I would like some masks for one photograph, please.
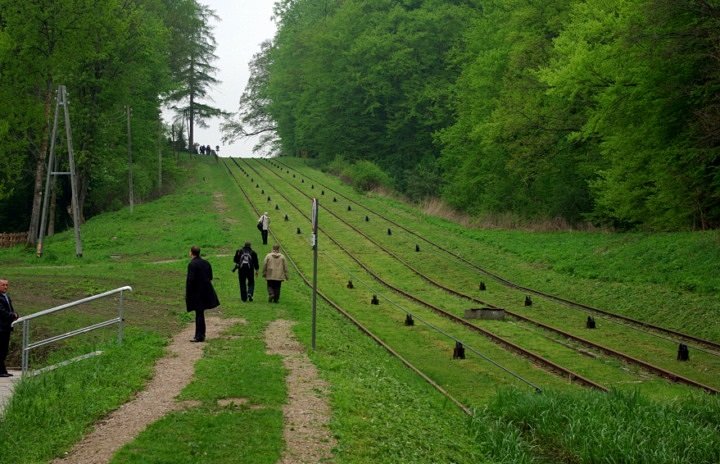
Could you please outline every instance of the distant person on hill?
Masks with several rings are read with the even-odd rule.
[[[267,245],[267,241],[269,228],[270,219],[267,212],[263,212],[265,213],[259,217],[257,225],[258,230],[260,230],[264,246]]]
[[[12,301],[7,293],[9,283],[8,279],[0,278],[0,377],[11,377],[12,375],[7,370],[5,363],[9,350],[9,343],[12,330],[12,322],[18,319],[18,315],[13,308]]]
[[[190,261],[188,265],[186,284],[186,311],[195,311],[195,335],[191,342],[202,342],[205,340],[206,330],[204,310],[216,308],[220,303],[212,284],[213,276],[211,264],[200,257],[200,248],[196,246],[192,246],[190,250]]]
[[[280,244],[274,244],[270,253],[264,258],[264,262],[262,272],[263,277],[267,280],[267,286],[269,298],[269,302],[278,302],[280,295],[282,281],[288,280],[288,270],[285,257],[280,252]]]
[[[237,270],[238,274],[241,299],[243,302],[248,301],[252,302],[253,298],[255,283],[255,277],[257,277],[259,268],[259,262],[257,254],[251,247],[251,243],[249,241],[245,243],[243,248],[237,250],[234,259],[235,267],[233,271]]]

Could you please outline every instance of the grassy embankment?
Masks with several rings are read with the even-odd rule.
[[[196,368],[196,377],[179,398],[201,400],[201,406],[169,415],[151,426],[116,456],[114,462],[234,462],[276,462],[282,450],[282,416],[280,408],[285,399],[282,364],[276,356],[266,356],[261,334],[268,320],[283,317],[299,321],[295,331],[301,341],[309,346],[309,292],[295,277],[283,287],[283,304],[270,306],[260,298],[251,305],[240,306],[235,275],[230,273],[232,251],[244,239],[258,240],[253,216],[223,167],[200,161],[186,190],[146,205],[94,218],[83,227],[85,257],[79,262],[73,258],[72,234],[61,234],[48,241],[46,256],[40,266],[33,254],[21,249],[3,250],[0,254],[16,302],[24,314],[128,283],[135,288],[128,301],[128,341],[121,348],[101,339],[92,342],[104,345],[108,354],[22,382],[0,425],[0,455],[14,462],[44,462],[68,448],[93,422],[130,397],[146,380],[167,336],[189,321],[181,302],[187,249],[191,243],[199,244],[214,266],[223,314],[247,319],[248,323],[231,329],[236,338],[211,341]],[[608,396],[576,392],[529,394],[522,392],[501,396],[486,402],[488,408],[471,421],[326,306],[319,303],[318,350],[310,356],[332,388],[332,429],[339,441],[336,462],[535,462],[538,456],[550,456],[552,461],[583,462],[621,461],[632,452],[634,462],[716,462],[719,404],[703,399],[661,405],[626,394]],[[524,252],[497,249],[490,264],[516,265],[522,270],[557,265],[542,258],[525,259]],[[417,215],[419,228],[449,230],[448,235],[465,233],[478,242],[503,235],[499,232],[463,231],[451,224]],[[556,282],[560,290],[575,287],[575,277],[553,272],[542,281]],[[409,208],[401,204],[375,198],[367,199],[398,215]],[[282,232],[282,244],[299,251],[303,237],[293,237],[294,229]],[[248,398],[247,407],[218,407],[218,398]],[[631,267],[623,281],[644,284],[637,267]],[[521,246],[528,251],[544,248],[545,240]],[[666,425],[671,418],[681,434],[670,433]],[[344,273],[336,271],[340,291],[347,279]],[[594,270],[604,275],[611,271],[600,263]],[[264,295],[264,282],[259,282],[257,295]],[[439,363],[449,366],[448,356],[438,358]],[[328,259],[342,261],[340,254],[327,255]],[[574,433],[557,434],[569,425]],[[437,346],[449,356],[448,347]],[[400,315],[394,327],[402,327]],[[267,248],[255,246],[262,255]],[[92,318],[100,309],[91,308]]]

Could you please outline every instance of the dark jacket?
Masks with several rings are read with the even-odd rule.
[[[11,332],[13,329],[11,324],[18,318],[17,314],[14,310],[12,305],[12,301],[7,293],[4,295],[7,296],[8,301],[5,300],[5,297],[0,294],[0,332]]]
[[[233,260],[235,264],[240,265],[241,254],[245,250],[249,251],[251,255],[251,268],[258,272],[259,268],[259,261],[256,252],[249,247],[244,247],[238,250],[237,250]]]
[[[213,275],[210,263],[199,257],[194,257],[188,265],[186,284],[186,311],[192,311],[216,308],[220,303],[212,284]]]

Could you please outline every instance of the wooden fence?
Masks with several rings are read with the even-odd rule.
[[[27,232],[21,232],[19,233],[0,233],[0,248],[5,248],[14,246],[20,244],[27,242]]]

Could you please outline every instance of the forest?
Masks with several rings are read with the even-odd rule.
[[[58,85],[67,87],[81,221],[101,212],[115,210],[128,204],[133,195],[138,203],[161,194],[182,172],[176,168],[172,152],[194,146],[193,127],[222,112],[206,103],[207,90],[218,81],[214,78],[215,40],[212,33],[213,11],[196,0],[49,0],[0,0],[0,207],[0,232],[27,231],[30,245],[37,239],[48,155],[54,141],[59,172],[68,171],[67,141],[64,122],[61,115],[56,140],[51,140]],[[68,178],[61,178],[50,206],[59,205],[51,212],[48,233],[70,227],[70,188]],[[174,118],[170,124],[162,123],[161,112],[163,108],[173,112]]]
[[[720,3],[715,0],[486,0],[445,1],[437,0],[281,0],[275,5],[276,37],[265,43],[251,64],[252,76],[241,101],[239,113],[226,127],[230,137],[262,133],[261,146],[272,152],[313,159],[332,170],[378,171],[379,180],[415,201],[438,196],[451,207],[475,216],[509,214],[532,220],[561,218],[571,224],[592,224],[618,230],[698,230],[720,226]]]

